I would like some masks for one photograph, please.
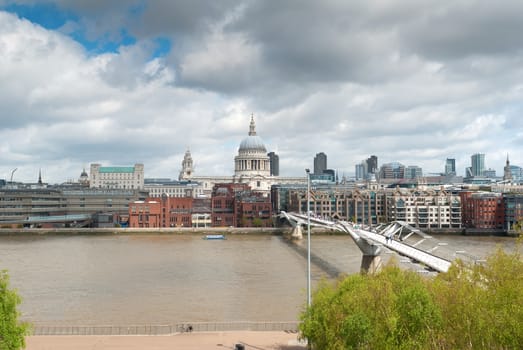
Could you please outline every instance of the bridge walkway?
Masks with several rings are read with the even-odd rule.
[[[427,251],[420,249],[413,245],[409,244],[404,240],[413,234],[421,235],[423,240],[431,237],[416,229],[402,222],[395,222],[391,224],[379,231],[374,232],[369,229],[365,229],[360,225],[356,225],[352,223],[344,221],[332,221],[321,218],[311,217],[310,222],[311,226],[321,227],[348,233],[354,241],[358,244],[364,255],[378,255],[381,251],[381,246],[386,248],[410,259],[415,263],[420,263],[427,266],[436,271],[441,272],[446,272],[451,265],[451,261],[442,257],[438,256],[431,251]],[[307,215],[295,213],[284,213],[283,216],[289,220],[294,221],[293,226],[300,225],[305,225],[309,219]],[[361,244],[361,240],[365,240],[367,244],[375,248],[370,252]],[[403,228],[411,230],[407,237],[402,237],[401,233]]]

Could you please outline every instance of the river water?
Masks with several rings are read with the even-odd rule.
[[[12,287],[17,289],[23,300],[20,309],[24,319],[40,325],[48,324],[57,325],[155,324],[185,322],[272,321],[295,321],[306,299],[306,282],[307,268],[306,259],[280,236],[230,236],[225,240],[204,240],[199,236],[165,235],[81,236],[0,236],[0,269],[8,269]],[[344,273],[358,273],[362,254],[348,236],[312,236],[311,251]],[[499,245],[509,249],[515,245],[515,239],[506,237],[480,237],[447,236],[438,238],[449,243],[451,249],[464,250],[479,257],[485,257]],[[313,285],[323,278],[332,278],[332,274],[320,265],[312,264],[311,271]]]

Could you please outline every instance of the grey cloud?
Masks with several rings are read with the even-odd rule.
[[[439,60],[454,59],[476,55],[490,55],[495,56],[509,54],[516,54],[521,55],[523,47],[523,38],[521,34],[523,30],[523,22],[520,17],[523,12],[523,2],[507,0],[498,1],[478,0],[476,1],[455,1],[448,3],[440,3],[426,8],[425,12],[413,19],[406,25],[401,27],[401,41],[404,46],[418,54],[433,59]]]
[[[140,37],[146,37],[162,35],[171,36],[176,43],[177,35],[186,36],[192,36],[197,33],[208,30],[209,25],[221,20],[238,2],[232,0],[220,1],[192,0],[158,0],[149,2],[145,7],[142,15],[134,22],[129,23],[133,33]]]

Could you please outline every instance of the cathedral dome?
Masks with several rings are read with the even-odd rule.
[[[246,152],[244,151],[250,152],[254,152],[252,151],[267,153],[266,148],[262,140],[259,136],[253,135],[254,136],[249,136],[242,140],[240,144],[239,151],[240,152]]]
[[[254,118],[251,116],[250,128],[248,136],[241,141],[239,149],[239,153],[243,153],[247,152],[249,153],[254,152],[258,152],[267,153],[266,148],[261,138],[256,135]]]
[[[256,135],[254,116],[251,116],[249,131],[248,136],[241,141],[237,156],[235,158],[235,175],[239,178],[253,178],[254,176],[269,177],[270,175],[270,168],[269,157],[265,146],[261,138]],[[257,187],[261,186],[260,185],[259,181],[256,181]]]

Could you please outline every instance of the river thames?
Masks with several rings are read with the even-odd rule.
[[[8,269],[12,287],[17,289],[23,300],[20,309],[23,319],[38,325],[156,324],[182,322],[276,321],[296,321],[306,298],[306,259],[280,236],[244,235],[229,235],[226,240],[205,240],[196,235],[120,235],[94,236],[73,235],[69,236],[0,236],[0,269]],[[311,251],[343,273],[358,273],[362,254],[348,236],[312,236]],[[438,236],[439,240],[447,242],[452,250],[464,250],[479,257],[484,257],[493,251],[497,245],[510,249],[516,242],[515,238],[499,237]],[[313,285],[323,278],[331,278],[333,274],[316,264],[311,265]],[[384,254],[386,260],[392,254]]]

